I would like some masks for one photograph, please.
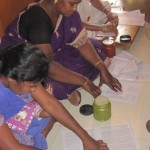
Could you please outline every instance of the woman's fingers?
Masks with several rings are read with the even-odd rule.
[[[113,77],[110,82],[111,83],[107,84],[112,90],[117,91],[122,91],[122,87],[121,84],[118,79],[117,79]]]
[[[119,21],[118,17],[117,19],[116,19],[111,22],[116,28],[118,25]]]

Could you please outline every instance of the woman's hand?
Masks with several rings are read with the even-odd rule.
[[[94,140],[90,140],[90,142],[86,143],[87,144],[83,143],[84,150],[109,150],[109,149],[106,143],[105,143],[101,140],[96,141]]]
[[[115,14],[111,12],[107,14],[108,21],[112,23],[113,24],[116,29],[117,27],[119,22],[118,15]]]
[[[116,28],[111,22],[106,23],[104,26],[103,24],[102,31],[103,32],[113,32],[117,29]]]
[[[111,88],[112,90],[117,91],[122,91],[122,87],[120,82],[119,81],[119,80],[112,76],[106,67],[105,65],[103,68],[103,69],[100,74],[100,82],[99,86],[103,86],[101,85],[105,84]]]
[[[53,86],[51,84],[47,84],[46,86],[46,90],[49,94],[53,95]]]
[[[101,94],[101,92],[100,87],[95,85],[93,82],[88,79],[87,79],[85,83],[84,84],[83,86],[82,84],[82,88],[88,92],[95,98]]]

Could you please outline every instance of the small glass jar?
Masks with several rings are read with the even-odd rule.
[[[114,40],[110,39],[106,39],[103,41],[103,45],[104,45],[107,57],[111,58],[116,55],[116,51],[115,44]]]
[[[104,96],[101,95],[99,96],[94,100],[93,107],[93,115],[96,120],[101,121],[106,121],[111,118],[111,104],[108,98]]]

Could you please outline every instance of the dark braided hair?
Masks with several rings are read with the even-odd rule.
[[[49,62],[48,61],[42,50],[28,43],[24,44],[22,44],[16,45],[12,47],[6,48],[0,51],[0,76],[3,76],[10,77],[13,79],[14,79],[19,82],[28,81],[36,82],[44,80],[48,75]]]

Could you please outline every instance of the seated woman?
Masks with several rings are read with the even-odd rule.
[[[109,2],[108,1],[94,0],[81,0],[83,1],[79,4],[77,9],[85,26],[86,29],[92,31],[112,32],[116,32],[118,24],[118,16],[115,14],[111,12],[111,6]]]
[[[107,144],[106,144],[101,140],[96,141],[91,137],[88,134],[73,118],[67,111],[59,101],[45,90],[41,83],[48,75],[49,63],[47,59],[43,53],[40,49],[34,46],[27,43],[14,46],[0,51],[0,150],[48,150],[46,139],[46,137],[56,120],[71,130],[80,138],[83,143],[84,150],[108,150]]]
[[[119,81],[114,77],[110,74],[107,68],[103,62],[106,58],[105,50],[101,44],[97,41],[93,39],[88,39],[86,31],[83,25],[79,15],[76,9],[81,0],[44,0],[31,6],[26,10],[19,15],[7,28],[4,37],[3,35],[1,46],[3,47],[21,42],[25,42],[27,41],[33,44],[42,49],[46,56],[49,58],[53,57],[53,61],[50,65],[49,77],[46,82],[51,83],[53,87],[53,92],[54,96],[58,99],[64,99],[68,98],[72,104],[77,105],[79,104],[81,99],[80,94],[76,89],[79,87],[83,87],[87,91],[95,97],[101,94],[99,87],[94,85],[90,80],[94,80],[100,73],[100,81],[99,86],[105,83],[113,90],[116,91],[121,90],[121,85]]]

